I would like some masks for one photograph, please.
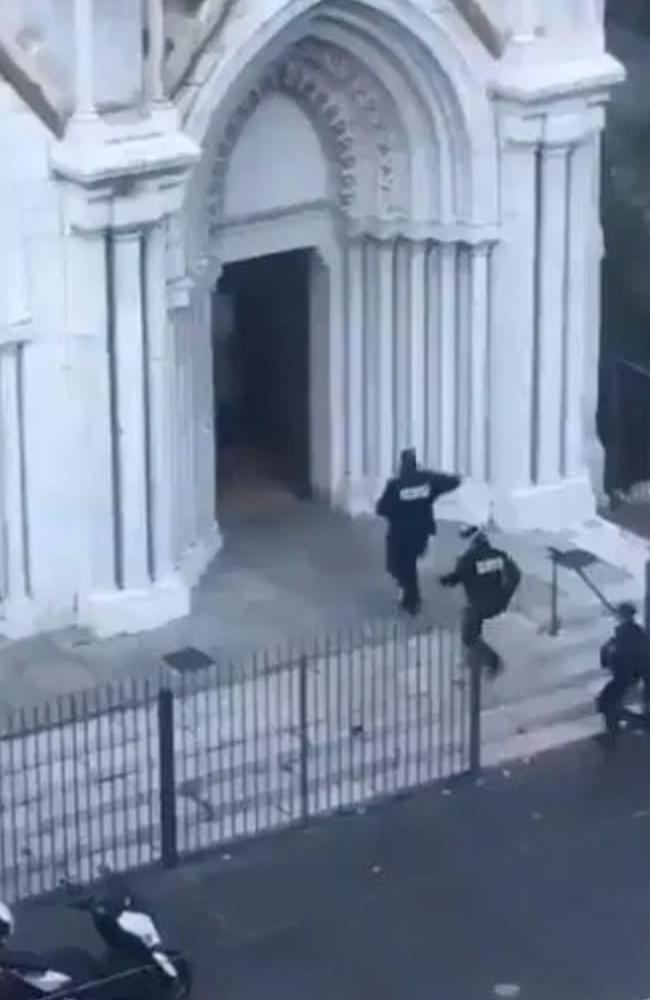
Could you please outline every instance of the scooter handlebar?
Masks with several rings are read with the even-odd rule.
[[[60,880],[60,885],[65,891],[67,896],[66,905],[72,908],[82,910],[92,910],[96,904],[95,897],[89,892],[88,887],[82,884],[75,883],[65,878]]]

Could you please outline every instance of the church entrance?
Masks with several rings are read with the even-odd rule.
[[[311,250],[296,250],[227,264],[213,296],[213,372],[216,410],[217,488],[219,500],[246,491],[280,490],[302,499],[311,495],[310,448],[310,406],[309,377],[310,309],[309,286]]]

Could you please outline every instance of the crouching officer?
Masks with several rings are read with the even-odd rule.
[[[458,561],[454,571],[440,578],[441,585],[449,587],[462,585],[465,591],[467,603],[463,611],[461,637],[468,656],[469,665],[481,669],[486,668],[489,674],[494,677],[504,668],[502,658],[483,638],[483,627],[486,620],[496,617],[506,611],[521,580],[521,571],[513,559],[505,552],[492,546],[486,534],[482,531],[473,528],[461,534],[472,539],[468,548]]]
[[[417,614],[421,607],[421,597],[418,576],[417,562],[426,553],[429,538],[435,534],[437,529],[432,506],[437,498],[458,488],[461,481],[459,476],[434,472],[418,467],[415,449],[408,449],[401,452],[399,476],[388,481],[383,493],[376,506],[376,514],[388,520],[388,529],[386,541],[386,569],[401,589],[401,606],[411,614]]]
[[[611,639],[601,647],[600,656],[601,666],[611,672],[612,677],[601,691],[596,702],[598,711],[602,714],[609,735],[614,736],[618,733],[624,700],[626,696],[639,682],[643,682],[645,715],[650,711],[650,649],[646,632],[636,621],[636,607],[627,601],[617,607],[616,611],[619,622]]]

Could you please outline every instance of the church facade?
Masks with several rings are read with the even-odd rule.
[[[0,632],[13,637],[67,624],[87,625],[102,635],[151,627],[188,613],[191,589],[222,545],[217,502],[219,425],[213,361],[219,281],[237,264],[299,251],[306,253],[305,447],[310,491],[353,516],[369,512],[402,447],[415,446],[424,463],[464,476],[454,513],[514,530],[566,527],[592,517],[603,471],[595,429],[601,244],[599,197],[600,138],[609,91],[622,77],[621,67],[605,52],[602,3],[588,0],[181,0],[109,0],[18,1],[0,20],[1,243],[0,352]]]

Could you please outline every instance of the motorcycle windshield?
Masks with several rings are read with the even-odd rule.
[[[23,981],[44,995],[51,994],[63,989],[71,983],[70,979],[67,975],[51,970],[47,970],[41,973],[22,973],[20,977]]]
[[[153,949],[161,944],[161,939],[157,929],[151,917],[147,914],[135,911],[125,910],[120,915],[117,920],[118,926],[125,932],[140,940],[148,949]]]

